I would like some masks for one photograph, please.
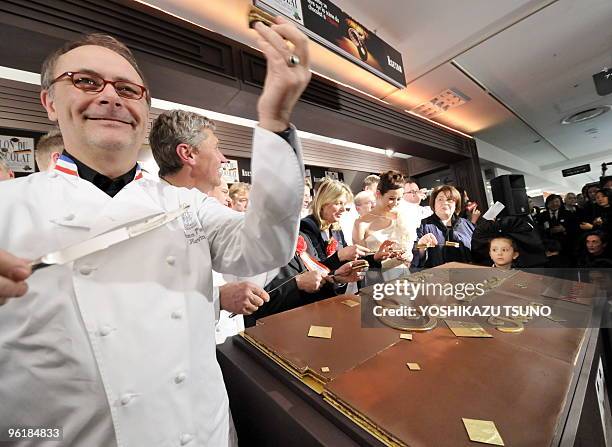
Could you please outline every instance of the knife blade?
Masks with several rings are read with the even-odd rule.
[[[186,204],[184,204],[176,210],[157,215],[139,223],[125,226],[99,235],[92,238],[63,249],[49,253],[31,262],[31,267],[33,272],[40,269],[54,265],[61,265],[69,263],[96,252],[104,250],[112,246],[127,240],[138,236],[160,227],[180,217],[190,206]]]

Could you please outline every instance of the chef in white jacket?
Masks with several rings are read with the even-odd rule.
[[[223,446],[231,443],[227,394],[215,355],[214,323],[221,307],[213,298],[211,270],[252,276],[285,264],[292,257],[297,236],[304,178],[300,147],[289,121],[291,111],[310,78],[306,38],[281,18],[271,29],[256,23],[260,47],[268,60],[265,86],[258,103],[259,126],[254,130],[252,205],[246,214],[238,215],[195,189],[178,188],[143,178],[136,161],[147,127],[150,97],[143,76],[126,48],[112,38],[94,35],[64,48],[43,64],[41,99],[50,119],[58,122],[66,148],[54,171],[0,183],[0,248],[0,299],[15,295],[0,307],[0,429],[3,435],[11,427],[57,427],[63,429],[63,446]],[[185,204],[190,207],[181,217],[157,229],[63,265],[55,265],[29,274],[22,259],[31,260],[133,222],[178,209]],[[226,310],[244,312],[250,304],[245,300]],[[41,439],[28,438],[15,445],[42,445]],[[284,39],[294,43],[291,51]]]
[[[219,141],[215,134],[216,125],[212,120],[195,112],[183,110],[170,110],[162,113],[154,120],[148,137],[152,153],[159,169],[158,174],[162,182],[178,187],[195,188],[216,199],[223,204],[224,198],[217,189],[222,184],[221,165],[228,161],[219,149]],[[243,316],[223,310],[233,305],[232,301],[241,303],[246,300],[247,305],[244,314],[250,314],[270,298],[263,287],[277,275],[278,269],[272,271],[249,277],[242,277],[229,274],[223,275],[213,270],[213,299],[219,299],[222,309],[216,323],[215,332],[216,344],[223,343],[228,336],[233,336],[244,330]]]

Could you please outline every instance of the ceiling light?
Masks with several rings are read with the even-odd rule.
[[[562,125],[578,123],[590,120],[602,115],[608,112],[612,107],[609,105],[605,105],[601,106],[595,107],[580,111],[575,113],[568,116],[561,121]]]
[[[395,152],[394,150],[387,148],[389,149],[385,149],[385,155],[390,158],[394,156]]]
[[[451,109],[462,105],[471,100],[469,97],[457,89],[453,88],[449,88],[439,93],[428,101],[413,108],[411,111],[423,117],[430,118],[441,114]]]

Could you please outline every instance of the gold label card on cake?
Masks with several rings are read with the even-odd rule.
[[[466,430],[471,441],[500,446],[504,446],[504,443],[493,421],[479,420],[474,419],[462,418]]]
[[[412,371],[420,371],[421,369],[420,365],[417,363],[412,363],[408,362],[410,363],[406,363],[407,367]]]
[[[345,299],[347,300],[343,300],[341,303],[351,308],[359,305],[360,304],[359,302],[352,299]]]
[[[332,327],[317,326],[311,325],[308,333],[308,337],[322,338],[327,339],[331,339],[332,337]]]
[[[492,336],[482,326],[477,323],[473,322],[467,322],[451,320],[445,320],[446,324],[456,337],[468,337],[491,338]]]
[[[409,333],[401,333],[399,337],[400,339],[411,340],[413,339],[413,335]]]
[[[321,367],[321,372],[325,373],[329,373],[330,372],[330,368],[326,366],[322,366],[324,367]]]

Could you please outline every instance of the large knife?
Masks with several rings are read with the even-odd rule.
[[[108,248],[119,243],[146,233],[162,226],[180,217],[190,207],[186,203],[176,210],[158,215],[139,223],[122,227],[99,235],[87,240],[61,250],[49,253],[31,262],[32,272],[53,265],[62,265],[79,259],[83,257]]]

